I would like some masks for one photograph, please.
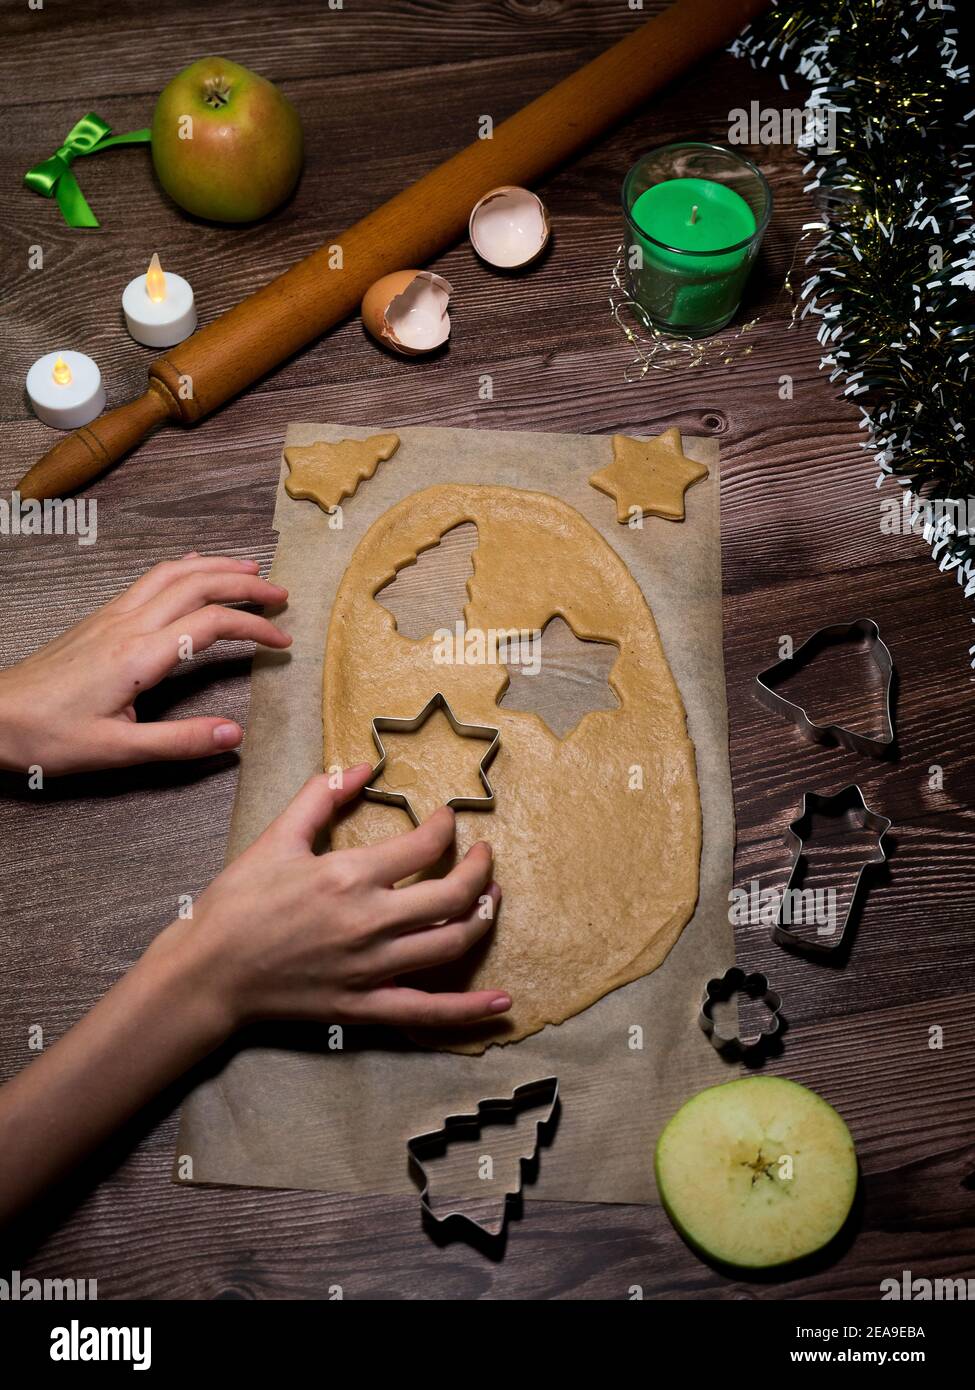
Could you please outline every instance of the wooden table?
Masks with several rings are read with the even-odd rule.
[[[818,1088],[843,1112],[857,1140],[864,1174],[856,1237],[827,1265],[770,1283],[727,1278],[693,1257],[658,1209],[532,1203],[497,1263],[458,1243],[439,1250],[420,1232],[416,1200],[177,1188],[169,1180],[179,1094],[168,1095],[9,1242],[0,1264],[36,1275],[98,1277],[100,1297],[320,1297],[339,1282],[348,1297],[624,1297],[634,1283],[649,1297],[878,1298],[878,1281],[905,1268],[929,1277],[975,1274],[972,1021],[973,770],[970,606],[916,537],[880,534],[881,500],[854,409],[821,376],[810,322],[790,331],[782,281],[812,207],[791,147],[759,151],[777,201],[750,310],[761,322],[730,363],[623,379],[631,354],[609,312],[608,293],[620,230],[619,189],[624,170],[644,148],[680,137],[724,140],[734,106],[800,104],[774,77],[718,55],[543,188],[557,234],[551,256],[521,279],[493,275],[462,245],[435,265],[457,288],[450,351],[430,363],[390,359],[352,321],[193,431],[164,430],[97,486],[99,541],[4,538],[0,662],[9,664],[118,592],[151,563],[194,549],[271,559],[271,509],[285,424],[303,419],[608,433],[680,430],[721,437],[726,653],[738,837],[736,882],[783,883],[790,858],[781,838],[806,786],[832,791],[853,780],[896,827],[891,875],[868,896],[851,954],[843,968],[812,964],[777,949],[761,925],[738,928],[739,962],[768,968],[786,998],[791,1027],[772,1069]],[[191,278],[203,316],[214,316],[471,138],[481,113],[503,117],[638,22],[620,0],[359,0],[336,12],[313,0],[272,7],[249,0],[90,3],[7,12],[0,62],[4,111],[2,202],[6,266],[3,487],[9,488],[52,438],[29,413],[20,383],[36,355],[64,344],[98,359],[112,406],[140,391],[150,353],[126,337],[119,307],[120,290],[158,248],[165,264]],[[4,866],[0,1067],[7,1077],[27,1063],[30,1025],[54,1040],[98,998],[174,915],[179,894],[196,891],[220,870],[236,775],[235,757],[68,781],[34,794],[7,780],[0,803]],[[268,223],[246,228],[203,227],[182,216],[155,188],[146,151],[112,152],[77,166],[102,230],[69,231],[53,206],[19,187],[23,169],[54,150],[74,121],[93,108],[120,131],[146,124],[161,81],[196,57],[222,52],[278,81],[300,108],[307,132],[308,165],[296,198]],[[891,765],[809,745],[751,698],[753,674],[774,659],[781,634],[800,640],[822,622],[862,615],[879,620],[900,672],[900,759]],[[204,660],[146,700],[147,711],[216,712],[247,720],[247,651]],[[478,376],[493,376],[494,400],[478,399]],[[30,247],[43,248],[43,269],[28,269]]]

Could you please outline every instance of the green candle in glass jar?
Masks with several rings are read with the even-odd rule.
[[[673,331],[702,334],[722,328],[736,312],[767,218],[765,213],[761,230],[751,204],[727,183],[701,176],[658,179],[637,194],[639,164],[628,178],[624,193],[628,232],[625,250],[630,295],[651,322]],[[712,159],[723,153],[714,147],[697,147]]]

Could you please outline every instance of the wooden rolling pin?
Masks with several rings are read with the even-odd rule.
[[[501,184],[528,185],[563,162],[708,53],[729,41],[767,5],[767,0],[679,0],[497,127],[492,138],[476,141],[150,365],[147,392],[61,440],[17,484],[23,499],[61,496],[85,486],[165,422],[195,423],[352,313],[370,284],[393,270],[421,266],[464,235],[472,205],[489,190]],[[330,246],[342,246],[342,269],[329,268]]]

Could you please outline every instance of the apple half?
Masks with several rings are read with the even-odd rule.
[[[686,1102],[662,1131],[655,1151],[655,1176],[665,1210],[684,1238],[711,1260],[740,1267],[765,1268],[793,1261],[823,1248],[843,1226],[853,1202],[859,1175],[856,1154],[850,1132],[838,1112],[811,1089],[781,1077],[750,1076],[708,1088]]]

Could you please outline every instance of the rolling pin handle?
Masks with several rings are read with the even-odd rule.
[[[63,438],[36,463],[16,485],[23,500],[42,500],[65,496],[86,486],[169,419],[179,419],[178,404],[158,382],[150,381],[149,387],[142,396],[107,413]]]

